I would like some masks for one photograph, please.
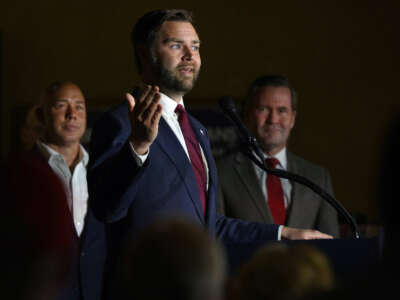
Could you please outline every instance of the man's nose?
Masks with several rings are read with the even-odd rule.
[[[193,58],[194,52],[192,48],[188,46],[185,46],[184,49],[183,59],[186,60],[191,60]]]
[[[279,121],[279,117],[277,112],[273,110],[272,109],[269,113],[268,118],[267,117],[268,121],[268,122],[273,124],[278,122]]]
[[[72,105],[68,105],[66,112],[66,118],[69,119],[75,119],[76,117],[77,111]]]

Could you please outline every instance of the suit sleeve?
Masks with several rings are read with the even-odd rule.
[[[217,188],[217,202],[216,235],[226,244],[249,243],[253,243],[258,241],[263,242],[273,240],[277,240],[278,236],[278,230],[279,226],[274,224],[268,224],[260,222],[249,222],[234,218],[225,217],[226,210],[223,186],[220,181],[219,177]],[[220,168],[217,172],[218,176],[222,174],[223,162],[218,160],[216,166]]]
[[[269,241],[278,239],[278,233],[279,225],[273,224],[269,224],[258,222],[248,222],[237,219],[231,218],[226,217],[222,215],[217,215],[217,220],[216,224],[217,232],[217,236],[225,243],[249,243]]]
[[[136,193],[141,176],[145,170],[148,163],[148,159],[142,167],[132,154],[128,140],[130,133],[129,123],[125,124],[125,119],[116,117],[119,116],[125,111],[121,108],[118,114],[108,112],[101,117],[96,123],[93,129],[90,147],[90,163],[88,177],[89,194],[90,196],[89,203],[96,217],[105,222],[115,222],[125,217]]]
[[[337,212],[327,201],[323,200],[321,206],[318,217],[316,227],[320,231],[334,236],[335,237],[339,237],[339,228]],[[330,175],[328,171],[324,169],[324,185],[325,189],[332,197],[334,194]]]

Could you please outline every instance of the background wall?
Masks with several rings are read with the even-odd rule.
[[[244,97],[248,85],[256,76],[266,73],[281,73],[287,75],[297,90],[300,100],[297,123],[291,139],[291,149],[310,160],[324,165],[331,171],[337,198],[351,211],[366,214],[371,222],[378,221],[376,186],[384,128],[400,108],[397,92],[399,76],[399,63],[397,54],[399,49],[398,28],[399,1],[359,1],[272,1],[257,2],[243,1],[225,3],[216,1],[191,4],[186,1],[168,1],[168,7],[186,8],[194,11],[202,43],[202,73],[196,87],[185,99],[191,106],[214,107],[221,95],[230,94],[239,99]],[[165,1],[148,1],[141,5],[138,1],[50,1],[3,1],[0,5],[0,34],[2,38],[1,77],[1,143],[2,158],[6,157],[12,138],[19,134],[12,129],[12,112],[19,107],[36,102],[41,90],[50,82],[56,79],[74,81],[82,87],[89,101],[89,108],[104,108],[123,100],[123,94],[138,82],[129,35],[133,24],[145,11],[166,6]]]

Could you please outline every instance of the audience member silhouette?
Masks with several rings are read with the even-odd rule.
[[[334,277],[332,268],[326,256],[319,250],[311,246],[305,245],[288,246],[283,244],[272,244],[259,249],[249,261],[240,267],[237,274],[230,280],[228,291],[229,299],[240,300],[294,300],[320,294],[330,290],[334,287]]]
[[[181,219],[160,219],[145,229],[137,239],[129,240],[126,245],[121,263],[121,276],[126,285],[130,299],[143,299],[150,300],[154,299],[195,300],[222,300],[226,273],[226,259],[222,248],[219,244],[205,229],[194,223]]]

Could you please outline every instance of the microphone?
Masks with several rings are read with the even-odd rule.
[[[222,110],[232,121],[236,126],[242,139],[245,141],[248,141],[252,139],[252,138],[247,129],[243,124],[238,115],[238,113],[235,105],[234,105],[232,97],[228,96],[224,96],[219,99],[219,104]]]
[[[294,181],[308,187],[326,201],[349,223],[353,230],[356,240],[360,237],[358,228],[356,223],[352,216],[348,212],[336,199],[320,187],[307,178],[287,171],[276,169],[270,169],[265,166],[263,156],[257,143],[256,138],[249,134],[247,129],[240,119],[233,101],[232,97],[228,96],[224,96],[219,99],[219,104],[224,113],[229,117],[236,126],[239,132],[240,136],[246,147],[241,148],[243,153],[258,166],[266,172],[273,175]],[[257,160],[253,153],[248,150],[253,150],[260,160]]]
[[[263,160],[263,156],[258,145],[256,138],[249,133],[248,130],[241,120],[238,113],[235,105],[231,96],[222,96],[219,101],[219,105],[222,110],[230,119],[235,125],[239,133],[240,138],[244,144],[248,145],[257,155],[262,162]]]

